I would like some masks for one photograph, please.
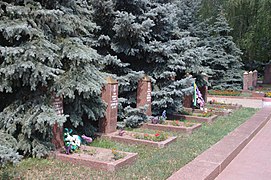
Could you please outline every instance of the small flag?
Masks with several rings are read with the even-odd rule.
[[[196,107],[197,103],[197,92],[196,91],[197,87],[195,81],[193,84],[194,89],[193,96],[193,106]]]

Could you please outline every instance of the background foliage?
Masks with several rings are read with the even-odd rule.
[[[8,161],[16,163],[22,155],[28,155],[40,157],[46,156],[53,147],[51,143],[52,136],[51,128],[54,123],[75,129],[80,133],[92,136],[95,129],[95,121],[102,117],[106,106],[100,96],[106,77],[111,76],[119,81],[119,104],[118,121],[124,121],[128,127],[136,127],[147,119],[143,112],[143,108],[136,108],[136,95],[137,83],[144,75],[148,75],[152,81],[152,99],[153,115],[160,115],[164,109],[169,113],[175,112],[181,108],[183,97],[192,92],[192,83],[196,80],[199,86],[204,84],[202,73],[211,75],[211,83],[217,88],[231,89],[240,87],[241,78],[239,70],[242,66],[240,52],[229,33],[231,29],[224,15],[219,12],[212,12],[218,19],[209,21],[200,19],[198,13],[201,8],[201,0],[195,0],[75,0],[1,0],[0,5],[0,124],[1,133],[8,137],[12,137],[15,145],[10,145],[5,141],[0,150],[1,154],[8,154],[1,163]],[[64,97],[64,115],[57,115],[52,105],[52,93]]]
[[[216,15],[219,8],[218,7],[222,5],[225,10],[225,13],[230,25],[234,29],[231,33],[235,41],[242,51],[243,53],[242,58],[247,70],[252,70],[256,69],[262,73],[263,66],[271,60],[271,55],[270,51],[271,47],[271,33],[270,35],[271,28],[270,24],[271,20],[271,13],[270,9],[271,5],[271,0],[219,0],[215,1],[211,0],[203,0],[203,5],[201,9],[201,14],[203,19],[211,17]]]

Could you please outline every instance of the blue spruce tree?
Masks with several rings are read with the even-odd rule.
[[[231,29],[228,24],[222,9],[216,19],[211,29],[210,36],[205,38],[205,42],[209,50],[210,58],[205,61],[204,64],[210,67],[212,71],[211,77],[209,79],[213,89],[241,89],[242,81],[242,72],[241,70],[243,65],[241,61],[241,56],[242,52],[236,45],[233,40],[232,36],[230,36]]]
[[[104,105],[100,97],[102,86],[107,75],[100,70],[104,67],[104,62],[102,58],[93,47],[96,43],[93,39],[93,33],[97,28],[96,24],[92,22],[92,15],[91,7],[88,2],[83,0],[73,1],[68,0],[64,1],[43,1],[39,3],[38,1],[9,1],[9,3],[0,0],[0,55],[0,85],[1,99],[8,100],[4,102],[1,101],[0,118],[1,137],[6,137],[12,140],[10,142],[4,141],[0,147],[0,156],[4,163],[8,161],[17,162],[19,155],[15,156],[18,150],[25,155],[32,155],[38,157],[42,157],[47,155],[53,147],[51,143],[52,133],[52,126],[56,123],[61,126],[68,120],[73,127],[77,127],[81,125],[89,126],[83,122],[82,116],[86,116],[91,120],[96,120],[103,115]],[[57,115],[52,105],[51,98],[53,92],[64,97],[65,109],[65,115]]]

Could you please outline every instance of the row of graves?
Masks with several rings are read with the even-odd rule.
[[[149,77],[146,76],[138,82],[137,99],[137,107],[147,106],[146,114],[149,118],[149,121],[143,124],[140,128],[143,128],[157,130],[157,132],[153,134],[130,131],[123,129],[117,129],[118,95],[118,82],[110,78],[107,79],[107,83],[103,89],[102,94],[102,98],[107,104],[106,114],[105,114],[104,118],[99,120],[99,132],[102,137],[107,138],[113,141],[130,144],[142,144],[148,146],[159,148],[164,148],[171,143],[175,142],[178,137],[166,135],[170,131],[190,134],[201,127],[203,122],[209,124],[215,121],[218,116],[222,116],[229,115],[232,111],[241,107],[237,105],[230,105],[213,101],[206,103],[207,95],[207,87],[198,88],[195,83],[193,84],[194,92],[192,95],[185,97],[184,102],[185,108],[173,114],[167,114],[165,109],[160,117],[152,117],[151,104],[151,81]],[[53,143],[59,149],[52,154],[57,159],[76,164],[78,164],[101,170],[114,171],[125,165],[131,164],[136,161],[138,155],[137,153],[125,152],[112,149],[99,148],[91,146],[92,138],[85,136],[73,135],[72,130],[55,125],[53,128]],[[56,110],[59,114],[63,114],[63,98],[54,96],[53,104]],[[87,142],[89,145],[82,145],[82,141]],[[199,108],[194,108],[195,106],[199,106]]]

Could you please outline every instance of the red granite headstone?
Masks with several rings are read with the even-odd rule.
[[[53,130],[53,137],[52,142],[55,146],[57,149],[62,147],[64,146],[63,137],[63,127],[60,127],[56,124],[54,124],[53,127],[52,132]],[[63,113],[63,98],[61,97],[56,96],[56,95],[54,92],[52,95],[52,103],[54,107],[54,108],[58,115],[62,115]]]
[[[201,87],[199,87],[199,89],[206,104],[207,100],[208,91],[208,87],[209,86],[205,85]],[[206,74],[202,74],[203,76],[204,81],[208,82],[208,75]]]
[[[253,73],[253,87],[256,87],[257,86],[258,74],[257,70],[254,70]]]
[[[107,104],[106,113],[104,118],[100,119],[99,124],[99,130],[100,132],[105,134],[115,132],[117,127],[117,121],[118,103],[118,82],[110,77],[107,78],[107,83],[104,87],[102,91],[102,98]]]
[[[271,64],[269,64],[265,66],[264,74],[264,78],[263,83],[267,84],[271,84]]]
[[[249,89],[253,87],[253,73],[251,70],[248,74],[248,87]]]
[[[248,72],[244,72],[243,77],[243,90],[248,90],[248,86],[249,88],[248,83],[248,74],[249,76]]]
[[[150,116],[152,115],[151,104],[151,79],[147,76],[146,76],[138,82],[137,95],[137,107],[141,107],[147,105],[148,105],[147,112],[146,110],[146,115]]]
[[[193,96],[192,95],[188,95],[184,97],[183,102],[183,106],[187,108],[191,108],[192,106],[192,102]]]

